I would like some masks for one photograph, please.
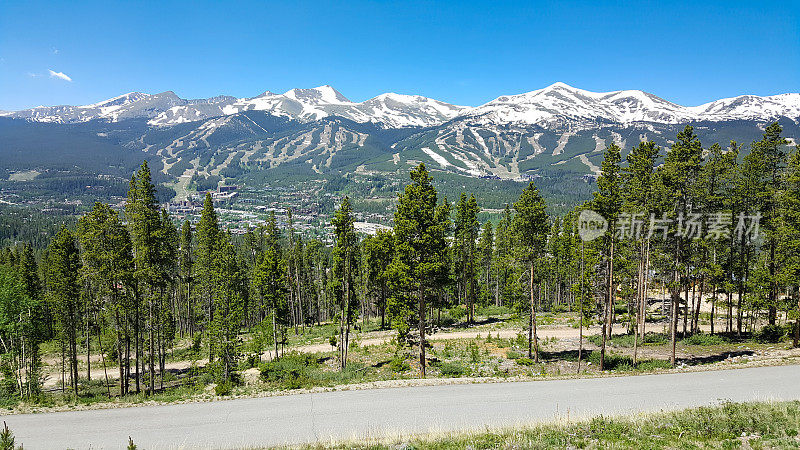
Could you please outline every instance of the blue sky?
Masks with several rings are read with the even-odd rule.
[[[502,95],[531,91],[559,81],[594,91],[641,89],[683,105],[693,105],[740,94],[767,95],[800,91],[800,1],[618,2],[592,1],[568,2],[416,2],[355,1],[341,2],[119,2],[113,1],[47,2],[7,0],[0,2],[0,109],[11,110],[41,105],[90,103],[131,91],[155,93],[170,90],[187,99],[225,94],[248,98],[267,90],[280,93],[292,88],[330,84],[355,102],[386,92],[419,94],[458,104],[477,105]]]

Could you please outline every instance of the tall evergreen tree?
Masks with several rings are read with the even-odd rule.
[[[426,376],[425,331],[427,322],[426,315],[428,300],[447,273],[446,260],[443,256],[447,249],[445,236],[448,225],[449,204],[437,205],[437,193],[432,183],[432,179],[423,163],[410,172],[411,182],[398,197],[398,204],[394,219],[395,227],[395,256],[392,266],[393,277],[397,289],[392,299],[394,320],[392,325],[406,331],[411,318],[416,316],[419,330],[419,352],[420,372],[422,377]]]
[[[350,329],[356,318],[354,312],[357,307],[357,300],[354,287],[354,275],[357,271],[357,237],[355,233],[353,212],[349,199],[346,195],[335,213],[332,223],[334,229],[335,243],[332,255],[334,259],[334,266],[341,280],[340,301],[339,354],[342,371],[346,368],[349,345]]]
[[[214,313],[210,333],[210,343],[215,355],[217,374],[218,383],[229,383],[239,357],[240,345],[239,331],[242,324],[247,293],[247,283],[229,236],[225,233],[219,233],[216,254],[213,262],[214,282],[213,296],[214,300]]]
[[[605,151],[600,174],[597,180],[598,190],[594,193],[593,206],[608,222],[609,228],[604,237],[605,241],[606,273],[606,299],[604,311],[600,365],[600,370],[604,370],[606,342],[611,335],[614,312],[614,302],[616,294],[614,279],[614,260],[615,236],[617,220],[622,204],[620,168],[621,150],[616,144],[612,143]]]
[[[79,378],[78,369],[77,341],[81,320],[80,287],[79,279],[80,273],[80,257],[74,234],[64,226],[51,242],[47,252],[48,289],[49,301],[56,317],[58,328],[58,335],[68,355],[70,374],[70,386],[75,396],[78,396],[78,382]]]
[[[280,233],[277,227],[274,212],[271,212],[265,228],[265,245],[263,251],[258,257],[258,261],[253,270],[251,281],[252,290],[260,302],[259,313],[259,319],[262,323],[267,319],[270,323],[269,328],[272,332],[272,338],[274,346],[274,359],[279,357],[279,346],[285,334],[285,328],[288,324],[288,312],[287,295],[288,291],[285,281],[287,269],[285,262],[282,257],[279,245]]]
[[[665,163],[659,172],[660,196],[662,200],[661,209],[672,213],[672,217],[676,217],[677,221],[669,238],[673,260],[673,276],[671,282],[671,318],[670,331],[672,347],[671,364],[675,366],[675,350],[679,310],[681,302],[681,289],[688,281],[685,272],[688,267],[687,263],[689,248],[689,242],[682,228],[682,222],[688,218],[696,204],[696,189],[701,170],[703,151],[701,144],[692,127],[687,125],[684,130],[678,133],[676,141],[667,153]],[[688,309],[688,294],[684,303]]]
[[[488,220],[482,228],[479,239],[477,252],[481,273],[481,282],[484,287],[482,294],[482,298],[490,298],[493,294],[493,285],[495,282],[492,272],[494,249],[494,235],[492,223]]]
[[[781,220],[779,232],[780,239],[778,253],[784,255],[785,261],[782,267],[781,277],[783,284],[790,288],[793,305],[790,310],[789,317],[794,319],[793,344],[796,348],[800,343],[800,147],[796,147],[788,159],[788,164],[782,193],[779,199],[781,207]]]
[[[190,223],[187,219],[181,227],[180,238],[180,247],[178,259],[179,271],[179,275],[181,286],[179,298],[182,298],[184,304],[180,307],[185,313],[185,321],[181,328],[192,336],[195,330],[194,325],[194,320],[196,312],[193,305],[192,296],[193,271],[194,259],[192,228]]]
[[[124,368],[129,362],[129,355],[124,352],[123,343],[131,337],[128,320],[134,312],[129,309],[130,303],[126,298],[126,289],[132,286],[133,268],[132,245],[128,231],[120,221],[118,213],[107,205],[97,202],[92,211],[80,219],[78,227],[78,234],[82,250],[82,265],[84,281],[92,287],[92,291],[102,300],[102,304],[97,306],[107,311],[114,323],[116,335],[116,350],[119,360],[120,395],[127,394],[127,383]],[[98,333],[98,344],[100,339]]]
[[[778,305],[778,296],[777,273],[779,269],[779,261],[776,255],[778,243],[779,205],[777,200],[782,189],[782,172],[786,165],[786,154],[784,148],[789,142],[781,136],[783,128],[776,122],[767,126],[761,140],[753,143],[751,147],[751,153],[761,160],[762,176],[760,190],[763,219],[763,228],[766,233],[767,259],[769,278],[768,321],[770,325],[776,325]]]
[[[538,363],[539,359],[538,337],[536,331],[536,309],[535,288],[537,280],[535,269],[537,260],[542,257],[545,248],[547,232],[549,228],[545,202],[532,180],[523,191],[518,201],[514,204],[515,214],[513,220],[513,225],[516,237],[521,246],[520,250],[522,258],[528,263],[530,272],[530,297],[528,355]],[[541,287],[537,290],[541,293]]]
[[[627,167],[622,169],[621,179],[623,203],[622,207],[631,217],[643,224],[649,214],[655,214],[653,197],[654,193],[652,188],[656,158],[658,157],[659,149],[653,141],[639,142],[626,157]],[[638,250],[638,265],[637,270],[635,312],[636,324],[634,328],[634,365],[637,361],[639,336],[645,336],[645,319],[647,311],[648,289],[650,266],[650,243],[649,232],[642,227],[639,231],[629,230],[634,233],[640,233],[635,237]]]
[[[204,311],[203,315],[205,324],[206,334],[214,319],[213,312],[215,272],[214,263],[217,257],[220,231],[217,216],[210,193],[206,193],[200,219],[196,231],[196,243],[194,261],[195,277],[198,281],[200,304]],[[209,341],[209,356],[212,361],[215,351]]]
[[[367,272],[367,286],[368,290],[376,299],[376,306],[380,310],[381,318],[381,329],[385,328],[385,317],[386,305],[388,294],[388,288],[389,274],[388,269],[394,257],[394,234],[390,231],[378,230],[376,234],[365,239],[363,243],[363,249],[365,261],[364,265]]]
[[[140,379],[145,370],[145,361],[149,371],[149,393],[155,392],[156,331],[160,313],[159,309],[165,280],[161,268],[161,254],[163,243],[162,223],[155,188],[147,161],[144,161],[131,181],[126,208],[126,217],[130,230],[134,259],[135,277],[136,283],[134,291],[137,307],[134,322],[134,333],[137,352],[137,392],[139,389]],[[147,357],[145,355],[142,328],[147,329]],[[146,318],[139,312],[141,307],[146,308]],[[141,372],[139,369],[141,360]]]

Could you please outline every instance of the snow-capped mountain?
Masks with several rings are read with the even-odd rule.
[[[187,102],[170,91],[154,95],[138,92],[133,92],[93,104],[80,106],[42,106],[26,110],[7,113],[2,115],[17,118],[21,118],[41,122],[68,123],[85,122],[100,119],[114,122],[130,118],[154,117],[161,112],[166,110],[175,105]]]
[[[363,123],[369,122],[382,124],[385,128],[396,128],[437,125],[456,116],[464,107],[452,105],[425,97],[394,94],[383,94],[360,103],[352,102],[334,88],[328,85],[310,89],[293,89],[283,94],[275,94],[268,91],[256,97],[231,101],[212,109],[200,104],[173,107],[150,120],[150,125],[165,126],[219,116],[236,114],[246,111],[265,111],[272,115],[289,117],[304,122],[314,121],[331,116],[337,116]]]
[[[745,95],[723,99],[687,109],[695,113],[698,118],[715,121],[722,120],[763,120],[780,117],[786,117],[796,119],[800,116],[800,93],[789,93],[762,97],[751,95]]]
[[[332,116],[337,116],[363,123],[371,122],[380,124],[385,128],[421,127],[438,125],[458,115],[465,107],[453,105],[424,97],[386,93],[360,103],[352,102],[331,86],[326,85],[311,89],[293,89],[279,95],[268,91],[256,97],[239,99],[228,96],[220,96],[207,99],[187,100],[180,98],[171,91],[154,95],[135,92],[90,105],[41,107],[2,114],[6,116],[42,122],[69,123],[86,122],[99,119],[114,122],[131,118],[147,118],[150,125],[161,127],[237,114],[246,111],[264,111],[272,115],[288,117],[303,122],[309,122]]]
[[[800,94],[785,94],[767,97],[743,96],[721,100],[694,107],[681,106],[645,92],[637,90],[626,90],[600,93],[583,90],[559,82],[545,88],[518,95],[502,96],[483,105],[465,111],[464,115],[474,118],[479,123],[540,125],[549,128],[564,126],[582,128],[600,123],[628,124],[638,122],[669,124],[703,121],[751,120],[767,120],[779,117],[800,118]]]
[[[43,122],[71,123],[95,120],[118,121],[133,118],[147,118],[150,125],[161,127],[231,115],[254,110],[306,122],[337,116],[363,123],[372,122],[387,128],[424,127],[437,126],[456,118],[468,118],[482,125],[497,124],[539,125],[550,129],[590,127],[605,123],[626,124],[641,122],[668,124],[703,121],[750,120],[767,120],[779,117],[800,118],[800,94],[793,93],[762,97],[746,95],[689,107],[679,105],[640,90],[627,90],[599,93],[576,88],[559,82],[545,88],[521,94],[506,95],[476,107],[463,107],[420,96],[386,93],[362,102],[352,102],[331,86],[326,85],[311,89],[293,89],[279,95],[268,91],[253,98],[237,98],[226,96],[192,100],[182,99],[170,91],[154,95],[134,92],[90,105],[78,106],[44,106],[21,111],[0,113],[5,116]]]

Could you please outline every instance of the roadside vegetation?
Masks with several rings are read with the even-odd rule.
[[[797,448],[800,444],[800,401],[769,403],[725,403],[721,405],[633,417],[606,417],[600,416],[584,421],[540,425],[531,427],[414,438],[402,441],[389,441],[370,443],[357,442],[338,445],[307,446],[306,448],[407,449],[441,449],[548,448],[620,448],[624,449],[661,448],[705,448],[722,449],[745,448]]]

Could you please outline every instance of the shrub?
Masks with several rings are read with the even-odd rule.
[[[448,315],[452,318],[457,321],[461,320],[466,316],[467,312],[466,307],[465,307],[461,305],[457,305],[449,310]]]
[[[459,377],[466,373],[466,369],[458,362],[443,362],[440,367],[440,371],[443,376],[450,377]]]
[[[772,343],[776,343],[781,341],[786,333],[785,329],[778,325],[765,325],[759,332],[756,337],[759,342]]]
[[[671,368],[670,362],[666,360],[652,359],[648,360],[639,361],[636,368],[642,371],[648,371],[660,369],[667,369]]]
[[[487,316],[487,317],[504,315],[511,314],[512,310],[508,307],[502,306],[489,305],[484,307],[477,308],[476,315],[481,316]]]
[[[244,359],[239,363],[240,370],[245,370],[251,368],[258,367],[260,360],[260,355],[256,354],[250,354]]]
[[[605,357],[604,370],[613,370],[617,371],[632,370],[633,366],[631,357],[607,352]],[[600,351],[592,351],[589,356],[588,360],[599,367],[600,363],[601,355]]]
[[[478,346],[473,342],[469,342],[467,350],[468,349],[470,356],[470,358],[473,363],[477,363],[480,359],[480,354]]]
[[[410,366],[408,362],[403,358],[399,356],[395,356],[390,362],[390,367],[393,372],[397,373],[401,373],[410,370]]]
[[[507,358],[510,359],[514,360],[523,357],[523,354],[517,351],[513,350],[509,350],[507,353]]]
[[[13,433],[9,429],[4,420],[3,424],[4,424],[2,431],[0,431],[0,449],[5,450],[13,450],[18,447],[15,447],[15,439]],[[18,448],[22,449],[22,445]]]
[[[214,389],[217,396],[225,396],[230,395],[230,394],[232,390],[232,384],[230,381],[226,381],[220,383],[216,385]]]
[[[442,327],[451,327],[456,324],[456,320],[448,315],[444,315],[443,317],[442,315],[439,325]]]
[[[643,337],[641,342],[645,345],[659,345],[666,344],[669,340],[668,336],[664,333],[659,333],[647,332]]]
[[[728,343],[728,340],[722,336],[718,335],[712,335],[700,333],[689,336],[681,341],[685,345],[709,346],[720,345]]]
[[[525,357],[521,357],[516,359],[516,363],[525,366],[532,366],[535,362],[529,358]]]
[[[0,380],[0,396],[7,398],[15,396],[17,389],[16,376],[9,362],[7,362],[7,355],[4,355],[2,362],[0,362],[0,374],[2,374],[2,380]]]
[[[639,337],[639,345],[661,345],[667,343],[669,339],[666,334],[649,332],[642,336]],[[624,335],[614,335],[610,337],[607,342],[616,347],[631,348],[634,346],[634,334],[626,334]],[[602,345],[602,335],[590,335],[584,337],[590,342],[598,346]]]
[[[309,378],[309,373],[311,369],[317,368],[319,364],[316,356],[312,354],[304,354],[294,352],[283,355],[281,358],[261,364],[260,369],[262,378],[266,381],[279,384],[290,389],[296,389],[301,387]]]
[[[192,344],[190,348],[193,353],[197,354],[200,352],[201,346],[201,339],[202,337],[200,333],[196,333],[193,338],[193,340]]]

